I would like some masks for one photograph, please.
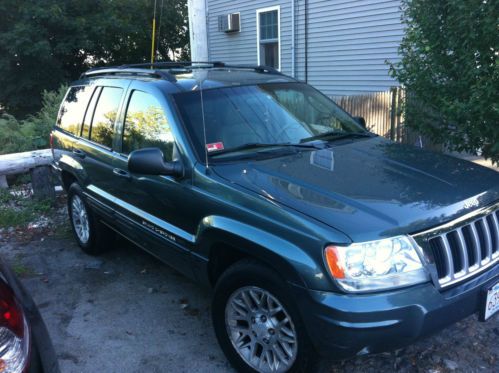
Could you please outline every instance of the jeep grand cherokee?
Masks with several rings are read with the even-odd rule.
[[[339,359],[396,348],[412,342],[476,312],[484,321],[499,309],[499,173],[462,160],[392,142],[371,133],[328,98],[310,86],[265,67],[233,66],[222,64],[158,63],[89,70],[71,85],[62,104],[51,138],[55,167],[68,194],[69,217],[77,242],[88,254],[97,254],[109,247],[114,233],[118,233],[188,276],[214,288],[212,315],[217,338],[228,359],[239,371],[264,372],[310,371],[317,352]]]

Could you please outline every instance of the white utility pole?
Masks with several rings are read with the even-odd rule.
[[[205,0],[188,0],[188,7],[189,25],[190,37],[191,59],[193,61],[208,61],[208,52],[206,8],[206,4]]]

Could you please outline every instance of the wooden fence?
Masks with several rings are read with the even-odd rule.
[[[401,104],[404,98],[404,90],[394,87],[388,91],[349,96],[333,96],[332,99],[341,107],[354,116],[361,116],[365,118],[369,130],[377,134],[396,141],[403,142],[412,142],[407,133],[404,128],[403,121],[403,114],[401,108]]]

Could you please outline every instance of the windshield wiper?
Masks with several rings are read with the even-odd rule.
[[[317,140],[324,140],[333,141],[341,139],[349,138],[364,137],[371,137],[376,136],[369,132],[354,132],[334,131],[330,131],[306,138],[300,140],[300,143],[306,143],[310,141]]]
[[[311,143],[307,144],[299,143],[247,143],[235,147],[219,150],[214,151],[209,153],[210,156],[213,156],[241,151],[255,149],[277,147],[284,147],[307,148],[320,149],[325,148],[321,144]]]

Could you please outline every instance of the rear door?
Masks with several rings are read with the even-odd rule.
[[[81,168],[80,159],[73,154],[73,151],[80,135],[81,127],[87,106],[95,87],[92,85],[88,84],[86,85],[74,85],[69,88],[61,105],[56,123],[54,134],[54,159],[57,167],[63,168],[72,172]]]
[[[113,193],[113,159],[115,155],[114,149],[116,145],[115,132],[117,118],[122,106],[129,81],[121,79],[101,79],[96,82],[96,87],[86,111],[81,132],[81,136],[75,145],[74,156],[79,157],[85,173],[84,184],[85,190],[89,195],[109,208],[114,207],[112,201],[106,196]]]

